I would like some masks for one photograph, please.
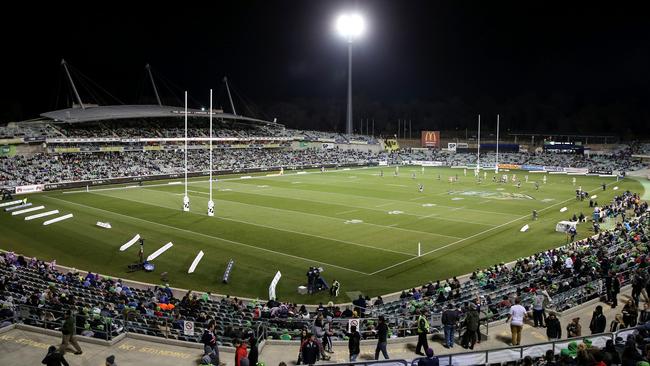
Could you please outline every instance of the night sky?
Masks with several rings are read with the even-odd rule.
[[[611,3],[607,6],[589,2],[469,1],[252,1],[204,2],[202,7],[187,3],[152,3],[147,6],[113,2],[71,8],[34,6],[7,11],[0,27],[3,35],[3,73],[0,100],[0,123],[31,118],[45,111],[66,107],[70,96],[59,61],[64,58],[76,69],[125,103],[151,102],[153,95],[145,77],[144,64],[151,63],[165,103],[176,104],[182,90],[188,88],[194,107],[207,106],[208,89],[213,87],[220,96],[217,104],[226,107],[221,80],[226,74],[240,97],[235,100],[240,112],[262,118],[277,118],[287,126],[342,131],[345,118],[347,54],[346,43],[333,32],[335,15],[347,9],[356,9],[367,17],[367,34],[354,45],[353,82],[355,101],[355,124],[359,118],[376,119],[377,131],[392,132],[398,118],[412,119],[414,128],[451,130],[474,126],[477,112],[491,119],[500,112],[505,128],[522,132],[555,130],[563,132],[625,135],[650,133],[650,22],[640,3]],[[83,88],[84,102],[118,103],[94,87]]]

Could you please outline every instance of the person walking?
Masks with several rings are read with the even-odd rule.
[[[459,314],[452,304],[448,304],[447,310],[445,310],[442,314],[441,322],[442,321],[445,338],[444,348],[452,348],[454,345],[454,339],[455,329],[457,324],[459,320]]]
[[[61,329],[62,335],[62,343],[59,350],[62,354],[69,350],[75,350],[74,355],[80,355],[83,353],[76,339],[75,317],[72,310],[67,310],[65,313],[63,325]]]
[[[521,300],[518,296],[515,300],[515,304],[511,306],[506,322],[510,322],[511,326],[511,345],[516,346],[520,345],[521,339],[521,334],[523,327],[524,322],[527,318],[526,309],[520,304]]]
[[[426,318],[421,310],[418,310],[417,331],[418,336],[418,340],[416,348],[416,354],[424,356],[423,350],[428,350],[428,342],[427,337],[429,330],[429,324]]]
[[[47,366],[69,366],[68,362],[65,359],[62,353],[58,351],[55,346],[50,346],[48,349],[48,353],[42,361],[42,364],[45,364]]]
[[[350,326],[350,332],[347,335],[349,339],[348,345],[349,353],[349,362],[355,362],[360,353],[360,344],[361,336],[357,329],[355,325]]]
[[[387,352],[387,345],[388,327],[383,316],[380,315],[378,319],[379,321],[377,328],[377,343],[375,353],[375,360],[379,360],[379,355],[380,351],[385,359],[389,359],[389,356]]]
[[[549,340],[557,340],[561,339],[562,330],[560,322],[556,315],[554,313],[550,313],[546,320],[546,333]]]
[[[607,325],[607,321],[605,316],[603,313],[603,309],[601,305],[598,305],[595,309],[592,316],[591,322],[589,327],[592,335],[595,334],[604,333]]]

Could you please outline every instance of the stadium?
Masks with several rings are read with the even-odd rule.
[[[259,112],[224,78],[199,95],[185,91],[172,103],[167,103],[158,77],[147,64],[144,77],[151,103],[102,103],[102,94],[118,99],[62,59],[59,71],[66,91],[60,92],[63,108],[38,113],[37,117],[13,122],[0,120],[0,339],[2,364],[27,363],[69,364],[249,365],[288,364],[412,365],[547,364],[632,364],[647,361],[650,279],[647,268],[650,183],[650,143],[644,143],[643,127],[633,137],[602,133],[597,129],[575,132],[526,132],[509,113],[476,113],[464,119],[465,133],[456,128],[443,129],[431,121],[413,126],[410,118],[375,127],[375,118],[354,118],[351,79],[352,39],[360,35],[364,24],[357,14],[336,18],[349,44],[348,96],[343,129],[313,129]]]

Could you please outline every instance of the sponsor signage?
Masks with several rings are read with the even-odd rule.
[[[521,165],[513,164],[498,164],[498,167],[501,169],[521,169],[522,167]]]
[[[15,191],[16,194],[21,194],[39,192],[43,191],[45,189],[45,185],[41,184],[38,184],[34,185],[16,186]]]
[[[440,141],[440,132],[438,131],[421,131],[421,146],[424,147],[439,147]]]

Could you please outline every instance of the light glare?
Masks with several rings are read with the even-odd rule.
[[[337,18],[336,27],[337,30],[340,35],[346,38],[350,41],[362,35],[365,29],[365,22],[362,16],[358,14],[342,14]]]

